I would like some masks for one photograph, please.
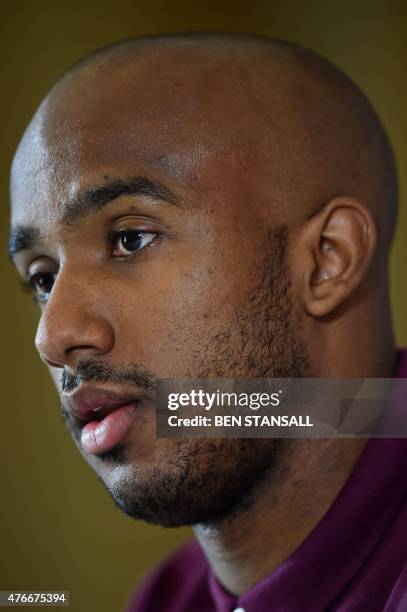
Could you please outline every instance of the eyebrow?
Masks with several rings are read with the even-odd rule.
[[[141,176],[130,177],[106,180],[102,185],[92,186],[80,193],[64,205],[62,215],[62,224],[67,225],[73,225],[82,219],[98,211],[118,198],[124,196],[135,195],[147,197],[154,201],[177,206],[181,205],[181,199],[160,182]],[[40,232],[38,228],[31,226],[18,226],[11,230],[8,245],[8,252],[11,259],[20,251],[31,248],[40,242]]]
[[[9,258],[13,259],[17,252],[31,248],[40,241],[40,233],[38,228],[25,226],[17,226],[11,230],[8,242],[8,250]]]
[[[67,225],[73,224],[92,213],[97,212],[114,200],[122,196],[136,195],[147,197],[153,200],[177,206],[180,206],[180,200],[165,186],[160,182],[141,176],[132,177],[108,180],[100,186],[93,186],[81,192],[71,201],[66,204],[62,216],[62,222]]]

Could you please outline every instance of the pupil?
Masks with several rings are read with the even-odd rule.
[[[54,275],[50,273],[46,274],[42,274],[37,276],[33,281],[32,286],[40,293],[45,294],[51,292],[54,280]]]
[[[127,232],[123,232],[122,237],[122,244],[125,249],[129,251],[137,250],[139,248],[141,239],[141,233],[136,231],[129,231]]]

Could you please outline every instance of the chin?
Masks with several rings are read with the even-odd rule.
[[[166,445],[165,452],[152,452],[148,457],[148,464],[143,453],[143,460],[137,461],[127,445],[92,460],[92,465],[116,505],[129,517],[162,526],[173,527],[203,523],[217,523],[248,506],[256,486],[272,473],[275,463],[277,440],[265,440],[259,444],[259,440],[240,439],[216,440],[183,440],[174,441],[162,440]]]

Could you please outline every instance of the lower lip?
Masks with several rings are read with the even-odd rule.
[[[106,453],[112,449],[123,439],[130,429],[135,419],[136,413],[136,409],[135,405],[131,403],[123,406],[114,410],[100,421],[91,421],[84,426],[81,433],[81,445],[84,451],[88,453],[97,455]]]

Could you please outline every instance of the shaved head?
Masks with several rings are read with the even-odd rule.
[[[394,230],[397,207],[397,182],[393,155],[384,129],[372,106],[356,85],[336,67],[308,49],[289,43],[252,35],[193,33],[155,36],[126,40],[97,51],[77,63],[64,74],[43,103],[40,120],[63,107],[64,117],[84,115],[86,106],[104,98],[103,103],[122,103],[134,110],[134,122],[141,120],[137,114],[140,94],[148,96],[148,91],[140,92],[139,77],[146,77],[152,100],[164,89],[173,91],[162,111],[165,123],[172,122],[178,134],[188,122],[197,121],[201,138],[209,148],[232,157],[235,164],[256,166],[259,181],[267,194],[273,193],[272,205],[288,222],[303,214],[312,214],[333,197],[346,194],[362,201],[369,207],[377,223],[383,254],[387,252]],[[165,165],[167,156],[161,155],[160,163]],[[154,114],[154,102],[149,112]]]
[[[114,437],[87,439],[77,409],[60,380],[84,394],[91,384],[122,393],[121,385],[160,378],[331,377],[389,376],[392,372],[394,347],[389,303],[387,258],[396,218],[397,190],[393,157],[384,129],[366,98],[346,76],[316,54],[294,45],[253,36],[194,34],[131,39],[96,52],[67,71],[41,103],[18,148],[12,169],[12,235],[9,248],[18,270],[34,291],[42,310],[35,345],[60,388],[64,415],[76,444],[124,511],[153,522],[176,525],[215,520],[234,512],[241,503],[255,497],[257,484],[272,479],[288,454],[302,448],[302,462],[315,451],[310,439],[296,446],[279,440],[250,441],[156,439],[154,412],[146,399],[118,444]],[[360,451],[360,441],[351,441],[343,466]]]

